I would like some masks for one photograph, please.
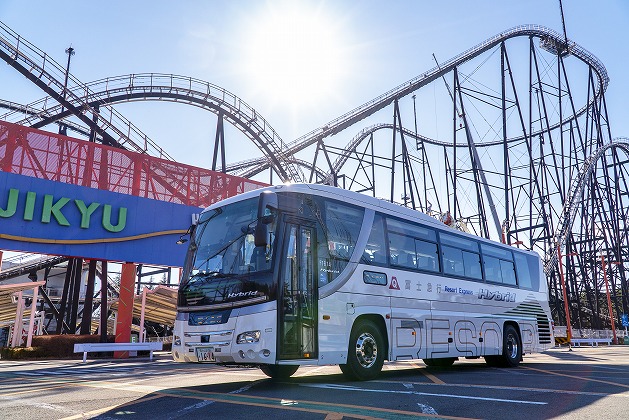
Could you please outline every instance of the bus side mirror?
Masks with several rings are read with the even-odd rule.
[[[268,226],[260,221],[258,221],[254,231],[254,244],[256,247],[263,246],[263,247],[267,246]]]
[[[276,193],[271,191],[265,191],[260,194],[259,198],[257,216],[258,221],[264,224],[268,224],[273,221],[274,213],[278,208],[278,199]]]
[[[275,212],[278,208],[278,199],[276,193],[271,191],[263,191],[259,197],[257,217],[258,221],[256,225],[254,233],[254,242],[255,246],[267,246],[268,226],[273,220],[275,216]]]

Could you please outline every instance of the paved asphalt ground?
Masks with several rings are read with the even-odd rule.
[[[384,372],[377,380],[365,382],[347,382],[336,367],[301,367],[290,380],[273,383],[257,369],[173,363],[168,353],[160,354],[152,362],[147,359],[109,360],[89,360],[84,364],[79,360],[15,361],[0,360],[0,419],[75,419],[88,418],[129,420],[134,419],[326,419],[330,420],[376,418],[392,419],[425,418],[543,419],[550,418],[590,419],[629,419],[629,345],[593,348],[556,348],[545,353],[526,356],[523,364],[515,369],[488,368],[482,360],[461,360],[448,369],[427,368],[422,362],[386,363]]]

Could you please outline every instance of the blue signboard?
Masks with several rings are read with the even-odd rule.
[[[46,180],[4,172],[0,172],[0,249],[115,261],[172,266],[182,266],[187,246],[175,244],[177,240],[190,226],[193,214],[201,212],[199,208]]]
[[[622,314],[621,317],[622,326],[625,327],[629,327],[629,315],[627,314]]]

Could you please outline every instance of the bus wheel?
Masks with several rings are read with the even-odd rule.
[[[522,348],[521,348],[519,335],[516,329],[511,325],[506,325],[504,329],[503,342],[503,347],[501,363],[504,367],[517,367],[522,358]]]
[[[263,373],[273,379],[287,379],[298,370],[299,366],[297,365],[271,365],[268,364],[264,365],[259,366]]]
[[[423,359],[423,362],[429,367],[449,367],[458,359],[456,358],[453,357],[449,358],[433,358]]]
[[[346,377],[351,380],[361,380],[359,381],[374,379],[381,371],[384,362],[385,342],[379,329],[371,320],[361,320],[356,323],[352,329],[349,345],[347,363],[339,366]]]

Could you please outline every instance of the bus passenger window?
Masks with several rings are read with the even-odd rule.
[[[483,258],[485,273],[485,279],[491,282],[502,283],[502,277],[500,264],[500,260],[496,258],[492,257],[488,257],[484,255]]]
[[[444,273],[462,276],[465,274],[462,251],[456,248],[445,246],[442,247],[443,257]]]
[[[370,235],[361,259],[361,263],[368,264],[380,264],[384,265],[387,264],[383,217],[376,213]]]
[[[466,251],[462,251],[463,256],[465,271],[465,276],[475,279],[482,279],[482,274],[480,264],[480,254]]]
[[[424,270],[439,272],[438,255],[438,250],[437,245],[438,244],[419,240],[415,241],[417,264],[417,268]]]
[[[514,252],[515,261],[517,270],[518,285],[522,288],[531,289],[534,287],[532,281],[531,271],[526,256],[517,252]]]
[[[389,235],[390,247],[392,258],[391,264],[407,268],[416,268],[415,261],[415,244],[413,238],[391,232]]]
[[[513,262],[501,260],[500,263],[502,275],[503,283],[510,285],[516,285],[516,281],[515,270]]]

